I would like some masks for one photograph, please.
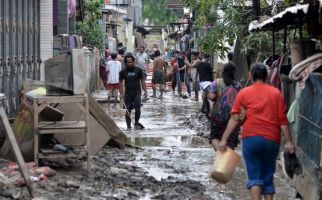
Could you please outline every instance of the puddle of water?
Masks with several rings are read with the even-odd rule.
[[[208,147],[208,143],[203,139],[199,137],[195,136],[164,136],[156,137],[153,135],[141,135],[139,136],[128,136],[128,143],[133,146],[138,146],[142,147],[149,146],[156,146],[169,147],[173,146],[180,147],[203,147],[207,145]]]
[[[149,175],[155,178],[156,180],[161,181],[161,179],[165,179],[169,177],[170,175],[170,174],[166,172],[162,169],[157,167],[150,167],[145,169],[147,170]]]
[[[151,200],[152,197],[154,197],[150,194],[146,194],[144,197],[140,197],[139,200]]]

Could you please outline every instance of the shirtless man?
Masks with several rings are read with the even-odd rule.
[[[153,95],[150,97],[156,97],[156,84],[159,84],[160,86],[160,95],[159,97],[161,100],[163,96],[163,92],[165,83],[164,66],[164,62],[165,62],[160,56],[160,51],[158,50],[156,50],[155,53],[154,63],[153,68],[152,83]]]
[[[200,86],[199,88],[199,83],[197,79],[196,78],[196,72],[197,72],[196,68],[199,63],[200,63],[200,59],[198,58],[199,54],[199,52],[193,52],[191,53],[192,57],[192,61],[191,64],[187,58],[185,60],[185,65],[189,68],[190,68],[191,75],[193,83],[193,87],[195,92],[195,96],[194,100],[197,101],[198,101]]]

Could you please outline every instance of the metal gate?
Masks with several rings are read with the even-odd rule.
[[[299,103],[299,119],[297,141],[298,145],[301,149],[306,155],[314,164],[314,168],[320,168],[322,165],[321,161],[322,131],[322,101],[321,97],[322,95],[322,75],[318,73],[312,73],[309,78],[305,83],[305,89],[302,91]]]
[[[0,92],[6,94],[5,107],[10,119],[14,117],[20,103],[19,100],[19,91],[21,88],[22,84],[25,79],[29,79],[40,80],[40,53],[39,20],[40,0],[1,0],[0,3],[0,77]]]

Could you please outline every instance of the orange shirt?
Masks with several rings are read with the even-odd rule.
[[[281,125],[288,125],[288,121],[286,115],[286,109],[283,97],[279,90],[266,84],[262,83],[253,83],[253,85],[249,87],[245,88],[239,92],[236,98],[231,113],[239,113],[242,105],[246,110],[246,117],[245,121],[242,126],[243,127],[242,134],[242,138],[254,136],[261,136],[267,139],[275,142],[280,144],[281,136]]]

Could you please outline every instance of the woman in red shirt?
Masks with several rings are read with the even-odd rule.
[[[285,148],[291,153],[294,153],[295,149],[289,130],[286,114],[286,109],[283,97],[279,90],[266,84],[267,74],[267,70],[266,66],[260,63],[257,63],[252,65],[250,73],[250,77],[253,83],[251,86],[244,89],[239,92],[236,98],[231,112],[232,114],[219,145],[219,150],[225,150],[228,138],[239,125],[239,114],[242,107],[246,109],[246,118],[242,126],[242,151],[246,166],[248,178],[247,183],[247,187],[250,191],[251,197],[252,200],[260,200],[262,195],[264,195],[265,200],[272,200],[275,192],[273,181],[275,169],[275,165],[279,150],[282,131],[286,140]]]

